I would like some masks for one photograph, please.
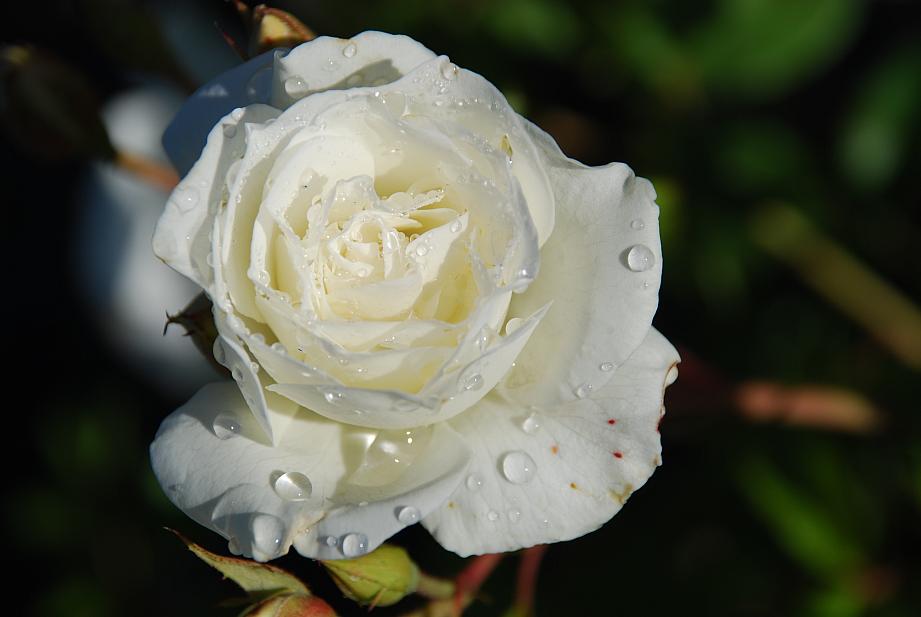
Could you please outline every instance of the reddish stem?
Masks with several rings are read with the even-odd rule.
[[[516,599],[515,604],[518,610],[517,614],[524,617],[532,615],[533,608],[535,603],[536,587],[537,578],[543,557],[548,547],[547,545],[538,545],[527,549],[522,552],[517,578]]]
[[[487,554],[476,557],[456,578],[456,590],[454,598],[455,614],[460,615],[463,609],[468,605],[485,581],[505,555],[501,554]]]

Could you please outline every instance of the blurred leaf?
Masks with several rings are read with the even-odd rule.
[[[21,149],[33,155],[52,160],[58,160],[75,157],[110,159],[114,156],[114,150],[100,116],[100,108],[91,83],[80,72],[49,52],[20,46],[8,46],[0,49],[0,75],[2,82],[0,93],[0,121],[3,129]]]
[[[859,89],[844,123],[838,148],[838,159],[845,177],[862,189],[878,189],[886,185],[899,170],[911,138],[918,135],[912,131],[918,127],[918,110],[921,105],[921,48],[914,46],[890,54],[874,68],[873,72]]]
[[[286,594],[272,597],[260,602],[245,612],[245,617],[336,617],[336,613],[324,600],[315,596],[300,594]]]
[[[71,578],[59,584],[50,584],[45,580],[43,587],[43,591],[34,610],[35,617],[59,617],[65,615],[69,617],[105,617],[118,614],[113,608],[111,600],[106,594],[103,587],[97,581],[80,578]],[[21,614],[14,609],[9,614]]]
[[[504,0],[487,4],[485,17],[486,26],[501,41],[521,54],[537,53],[552,57],[558,57],[573,47],[580,33],[581,23],[578,17],[567,4],[553,0]]]
[[[805,569],[824,580],[834,580],[853,571],[861,559],[860,551],[849,536],[841,533],[831,513],[824,510],[812,496],[807,494],[788,480],[769,462],[761,458],[751,457],[740,463],[737,474],[738,486],[756,512],[773,533],[776,539],[789,555]]]
[[[855,0],[718,0],[715,16],[700,27],[691,40],[690,53],[695,57],[703,77],[716,91],[759,97],[770,97],[787,91],[831,61],[846,48],[856,31],[862,14],[863,3]]]
[[[233,581],[247,592],[257,592],[261,591],[272,592],[276,591],[293,593],[310,594],[309,590],[306,585],[293,575],[275,566],[246,559],[217,555],[192,542],[174,530],[170,530],[200,559]]]
[[[385,543],[372,552],[352,559],[325,561],[321,562],[333,578],[334,582],[347,597],[359,603],[375,606],[389,606],[394,604],[415,591],[419,581],[419,570],[404,548]]]
[[[784,189],[797,184],[796,179],[808,174],[806,147],[799,137],[786,125],[775,121],[763,120],[735,124],[730,126],[720,139],[718,151],[714,159],[714,172],[732,187],[749,195],[760,192],[766,193]]]
[[[861,599],[856,591],[844,585],[840,585],[814,593],[808,599],[800,614],[804,617],[857,617],[863,614],[865,608]]]

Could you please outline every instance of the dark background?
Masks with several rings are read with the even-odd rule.
[[[917,2],[825,0],[583,1],[530,0],[361,2],[278,2],[318,33],[346,37],[369,28],[407,34],[497,84],[518,110],[554,135],[568,154],[588,163],[626,161],[658,188],[665,267],[656,326],[678,345],[684,360],[679,380],[669,391],[663,433],[665,464],[615,519],[595,534],[550,548],[539,580],[537,615],[913,616],[921,613],[921,412],[919,408],[921,260],[921,11]],[[69,79],[83,79],[99,105],[141,87],[182,95],[237,61],[213,24],[242,41],[245,29],[230,4],[218,0],[194,2],[42,1],[4,5],[0,44],[30,44],[55,57],[54,88],[21,94],[4,67],[2,168],[5,203],[5,339],[4,556],[16,572],[4,595],[31,616],[234,615],[234,610],[215,606],[236,589],[186,552],[162,526],[174,527],[213,550],[224,552],[223,540],[191,522],[165,500],[150,472],[146,450],[159,422],[186,398],[207,370],[137,351],[162,322],[134,331],[123,323],[105,282],[120,259],[118,232],[83,233],[99,223],[90,187],[109,166],[89,139],[46,140],[51,124],[29,120],[42,96],[84,107]],[[426,570],[448,575],[463,563],[438,547],[421,528],[397,536]],[[500,615],[509,605],[516,562],[506,559],[470,615]],[[278,561],[329,592],[323,573],[303,558],[289,556]],[[344,613],[363,614],[331,591],[326,595]],[[88,292],[86,280],[103,282]]]

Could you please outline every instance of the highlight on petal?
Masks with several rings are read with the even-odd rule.
[[[403,527],[415,523],[442,505],[462,480],[471,453],[461,438],[445,423],[419,433],[370,431],[331,421],[302,409],[292,418],[277,445],[268,444],[235,385],[227,382],[209,385],[164,421],[150,450],[155,475],[171,501],[198,522],[228,538],[230,551],[264,561],[286,554],[292,544],[302,555],[326,560],[354,557],[372,550]]]
[[[529,123],[528,128],[542,152],[542,159],[553,186],[557,207],[554,231],[541,250],[541,273],[524,294],[515,295],[509,310],[509,318],[521,317],[552,301],[553,305],[500,388],[512,399],[523,404],[554,405],[570,402],[602,388],[645,338],[657,306],[662,266],[662,255],[658,230],[658,210],[652,185],[623,164],[614,163],[600,167],[588,167],[565,157],[550,137]]]
[[[422,522],[444,547],[463,556],[505,551],[578,537],[598,528],[618,512],[632,492],[642,486],[662,460],[658,423],[664,411],[663,402],[664,389],[676,376],[677,351],[654,329],[650,329],[642,343],[614,374],[608,383],[587,397],[553,407],[538,408],[511,402],[494,393],[480,401],[477,405],[449,422],[467,441],[473,452],[467,477],[445,504]]]

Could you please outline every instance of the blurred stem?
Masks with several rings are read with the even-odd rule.
[[[442,600],[452,598],[456,592],[456,587],[453,581],[428,575],[420,571],[416,593],[424,597],[435,600]]]
[[[171,191],[178,184],[179,178],[176,172],[170,167],[140,156],[122,151],[117,151],[114,160],[116,166],[132,174],[153,186],[166,192]]]
[[[536,583],[543,557],[548,547],[547,545],[538,545],[527,549],[522,553],[517,578],[515,606],[513,612],[516,617],[532,617],[535,603]]]
[[[796,209],[786,204],[777,203],[760,208],[751,222],[751,231],[754,241],[773,256],[791,266],[805,283],[865,328],[885,347],[905,364],[916,371],[921,371],[921,311],[906,297],[815,227]]]
[[[475,558],[456,578],[456,589],[454,597],[454,615],[460,615],[463,611],[473,600],[482,585],[501,561],[504,555],[500,553],[482,555]]]

